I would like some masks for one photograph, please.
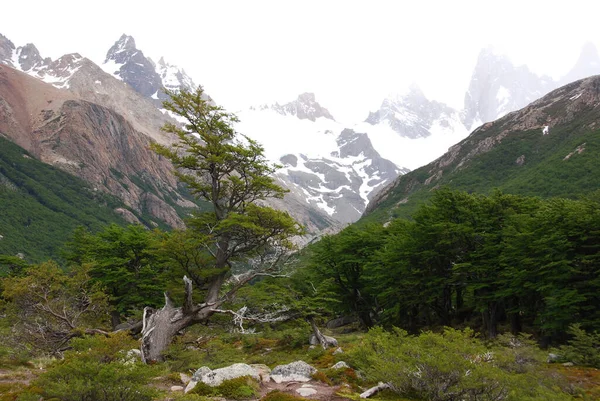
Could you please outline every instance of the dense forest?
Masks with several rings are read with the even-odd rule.
[[[176,147],[155,146],[155,151],[170,159],[192,194],[213,208],[199,210],[187,220],[187,229],[167,231],[135,225],[95,224],[74,228],[53,259],[33,264],[13,254],[0,255],[1,293],[0,400],[205,400],[209,397],[282,401],[302,398],[267,387],[248,376],[224,381],[216,386],[198,384],[187,394],[172,389],[186,374],[204,366],[209,370],[237,363],[276,365],[303,359],[319,368],[308,378],[336,389],[331,399],[358,399],[361,392],[381,382],[379,399],[452,401],[457,400],[553,400],[594,399],[599,396],[600,340],[600,196],[598,192],[577,200],[512,195],[498,190],[487,195],[440,188],[408,218],[397,218],[381,223],[353,225],[335,235],[327,235],[300,251],[292,240],[304,231],[288,214],[255,202],[286,193],[270,177],[275,168],[266,162],[261,146],[249,139],[235,141],[234,116],[204,100],[201,88],[194,92],[172,93],[165,107],[189,120],[185,127],[165,126],[181,139]],[[323,328],[333,320],[345,322],[338,327]]]

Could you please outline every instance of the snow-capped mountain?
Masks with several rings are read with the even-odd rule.
[[[355,126],[355,130],[367,133],[374,146],[382,156],[397,164],[413,169],[425,164],[446,152],[448,148],[465,137],[469,133],[462,122],[458,111],[442,103],[427,99],[418,86],[413,84],[403,93],[393,94],[384,99],[379,110],[370,113],[365,121]]]
[[[240,119],[238,130],[264,144],[266,157],[283,165],[276,175],[286,187],[291,190],[292,195],[315,207],[328,216],[342,223],[348,223],[357,220],[364,210],[369,200],[376,190],[408,170],[397,166],[392,162],[380,156],[373,146],[367,134],[346,128],[335,120],[328,110],[319,104],[312,93],[303,93],[296,100],[282,105],[277,104],[254,107],[237,114]]]
[[[263,105],[258,107],[259,110],[271,109],[284,116],[288,115],[295,116],[300,119],[307,119],[314,122],[321,117],[335,121],[333,117],[327,109],[323,107],[317,102],[313,93],[304,93],[299,95],[298,99],[287,103],[283,105],[276,103],[272,105]],[[251,110],[256,110],[257,108],[251,106]]]
[[[499,53],[493,48],[489,47],[480,52],[464,102],[463,121],[470,132],[483,123],[493,121],[505,115],[510,112],[521,108],[544,95],[557,87],[557,83],[547,76],[540,77],[532,72],[524,65],[516,67],[506,56]]]
[[[190,90],[196,87],[192,79],[181,69],[168,63],[161,57],[157,63],[145,56],[142,51],[137,48],[133,37],[123,34],[108,51],[104,62],[101,67],[108,73],[128,84],[142,95],[156,100],[157,107],[162,105],[162,101],[167,100],[168,96],[164,93],[163,88],[172,89],[184,88]]]

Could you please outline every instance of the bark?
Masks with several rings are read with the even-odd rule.
[[[324,349],[326,349],[331,346],[337,346],[337,342],[333,337],[327,338],[322,333],[319,329],[315,322],[313,318],[312,317],[308,319],[308,320],[312,328],[314,334],[317,339],[323,348]]]
[[[183,307],[175,307],[172,301],[166,293],[164,308],[154,311],[150,308],[145,308],[143,314],[141,348],[141,352],[142,360],[146,363],[150,363],[159,362],[164,360],[163,353],[170,343],[175,335],[182,330],[194,324],[207,320],[215,311],[213,308],[214,304],[209,304],[193,305],[192,300],[192,281],[184,276],[185,292],[185,297]]]
[[[391,388],[390,384],[380,382],[378,385],[371,388],[360,394],[360,398],[368,398],[380,391],[386,389]]]

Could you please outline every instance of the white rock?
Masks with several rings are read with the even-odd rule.
[[[197,370],[192,377],[185,390],[186,393],[193,389],[196,385],[200,381],[214,387],[220,385],[223,381],[245,376],[249,376],[258,381],[262,380],[257,370],[246,364],[241,363],[237,363],[230,366],[213,370],[205,366]]]
[[[303,397],[305,397],[313,395],[317,393],[317,390],[313,388],[313,386],[305,384],[306,385],[303,385],[295,391]]]
[[[338,361],[334,366],[333,364],[332,369],[346,369],[351,367],[348,364],[343,361]]]
[[[295,381],[306,382],[311,380],[312,376],[317,370],[313,367],[303,361],[297,361],[286,365],[280,365],[275,367],[271,372],[271,379],[277,383],[287,382],[291,381]]]
[[[184,391],[184,387],[183,386],[175,385],[170,388],[171,393],[172,392],[175,392]]]

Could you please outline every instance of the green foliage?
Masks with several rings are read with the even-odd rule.
[[[76,227],[82,225],[94,231],[109,223],[125,224],[124,220],[113,211],[118,207],[125,207],[122,202],[111,196],[95,191],[84,181],[53,167],[38,161],[21,148],[4,138],[0,138],[0,203],[2,207],[0,214],[0,233],[3,237],[0,241],[0,254],[14,255],[18,253],[24,254],[27,261],[31,263],[44,261],[50,257],[58,258],[58,249],[69,237]]]
[[[14,326],[14,332],[18,342],[43,352],[57,353],[65,347],[70,339],[81,335],[86,329],[95,328],[105,323],[107,308],[107,297],[98,286],[91,282],[89,275],[89,269],[85,266],[66,272],[53,262],[47,262],[26,269],[21,277],[9,277],[2,280],[3,293],[7,301],[7,314]]]
[[[372,261],[375,251],[381,247],[386,237],[386,230],[378,225],[367,225],[361,229],[354,227],[350,227],[333,236],[325,236],[311,248],[311,256],[306,271],[298,274],[305,283],[305,288],[309,282],[315,294],[310,299],[309,304],[316,306],[323,305],[338,314],[353,314],[357,316],[365,328],[373,326],[372,316],[375,312],[375,298],[372,291],[368,289],[369,283],[366,272],[367,264]],[[309,294],[312,290],[306,287],[305,294]]]
[[[150,379],[158,374],[157,368],[142,364],[136,356],[128,354],[129,350],[137,348],[137,342],[123,333],[118,333],[108,337],[100,336],[72,340],[73,349],[64,353],[64,358],[50,366],[33,384],[40,389],[40,394],[46,399],[56,398],[65,401],[135,401],[152,400],[157,392],[147,385]]]
[[[238,119],[206,99],[201,87],[193,92],[182,90],[178,92],[168,92],[171,99],[163,104],[166,109],[184,118],[188,122],[182,127],[167,123],[163,128],[164,131],[175,134],[180,140],[171,148],[154,143],[153,150],[171,160],[176,169],[175,174],[194,196],[212,206],[210,211],[197,213],[187,224],[192,233],[183,237],[188,245],[192,242],[194,246],[203,248],[204,253],[193,255],[189,246],[184,247],[186,253],[197,257],[191,265],[182,265],[183,269],[191,267],[205,271],[195,273],[195,280],[211,283],[213,288],[208,295],[214,298],[224,279],[229,273],[233,261],[268,255],[272,248],[289,249],[293,247],[288,238],[303,232],[300,226],[286,213],[255,203],[268,198],[282,198],[286,191],[275,183],[271,175],[276,169],[265,160],[262,147],[256,142],[235,132],[233,125]],[[176,261],[181,264],[181,258],[173,256]]]
[[[496,361],[511,357],[503,355],[508,351],[502,347],[488,348],[473,336],[473,332],[468,330],[462,331],[447,329],[441,334],[426,332],[416,337],[407,335],[404,331],[397,329],[390,333],[379,329],[373,329],[367,335],[362,346],[354,350],[351,355],[355,364],[366,372],[369,379],[389,383],[396,392],[409,398],[424,399],[433,401],[470,400],[564,400],[572,399],[569,395],[559,392],[553,387],[554,383],[548,383],[533,371],[527,370],[525,374],[503,369]]]
[[[259,388],[258,383],[249,376],[244,376],[224,381],[219,385],[212,387],[202,382],[198,382],[196,386],[189,393],[205,396],[219,396],[227,399],[240,400],[244,400],[256,398]]]
[[[90,268],[90,273],[94,281],[104,288],[109,295],[112,306],[120,314],[126,314],[132,311],[138,311],[147,306],[158,307],[163,301],[163,292],[169,277],[161,259],[155,250],[157,238],[160,234],[149,230],[139,225],[131,225],[122,227],[112,223],[96,234],[91,233],[82,227],[75,231],[70,242],[65,245],[63,255],[66,260],[75,265],[87,264]]]
[[[385,228],[351,227],[336,236],[328,237],[311,247],[307,268],[297,274],[304,280],[304,293],[310,295],[309,299],[327,298],[344,301],[346,309],[353,305],[351,297],[344,298],[340,289],[350,288],[371,306],[369,316],[374,316],[384,325],[401,327],[412,333],[441,326],[473,327],[484,332],[490,338],[507,329],[516,334],[525,330],[536,333],[546,343],[565,341],[567,326],[579,322],[584,329],[592,330],[600,326],[600,205],[596,196],[580,200],[555,199],[545,200],[495,192],[488,196],[468,193],[441,188],[435,192],[429,202],[418,209],[411,220],[396,219]],[[340,313],[349,313],[334,303],[321,303],[321,307]],[[310,283],[317,283],[311,290]]]
[[[574,324],[569,327],[568,333],[572,336],[567,345],[560,346],[559,353],[562,360],[575,363],[577,365],[600,368],[600,333],[596,331],[589,333],[582,329],[580,324]]]

